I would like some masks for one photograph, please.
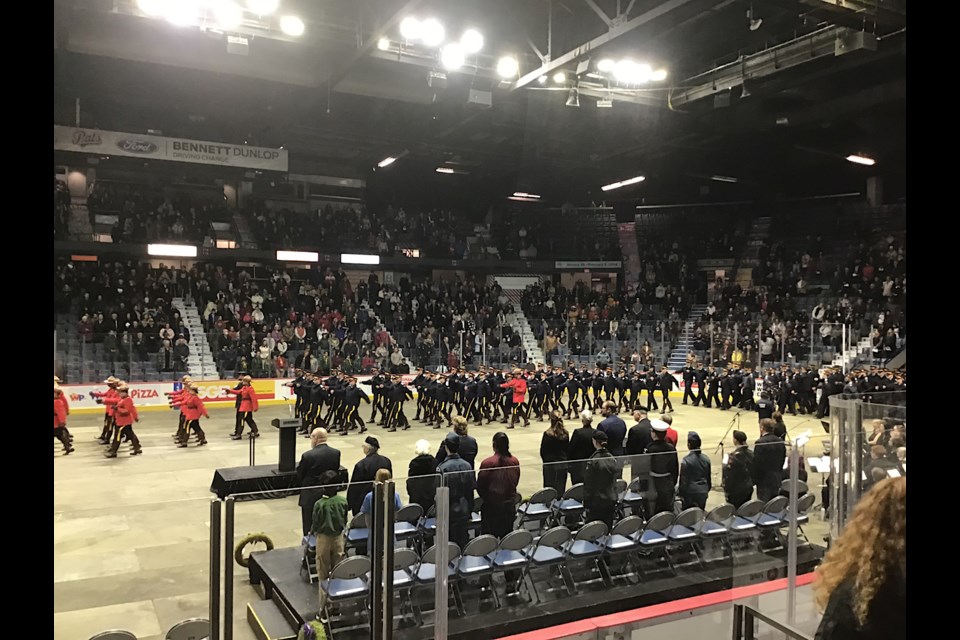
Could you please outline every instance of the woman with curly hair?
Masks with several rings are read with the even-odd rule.
[[[817,579],[813,585],[817,604],[824,612],[815,640],[905,639],[906,541],[906,477],[882,480],[861,498],[843,532],[816,571]]]

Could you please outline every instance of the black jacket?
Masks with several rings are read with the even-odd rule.
[[[611,505],[617,503],[616,480],[618,466],[614,457],[606,448],[595,450],[588,460],[584,472],[584,505],[587,510],[602,505]]]
[[[318,486],[320,475],[326,471],[339,471],[341,452],[324,443],[317,446],[303,453],[296,470],[298,485],[302,487]],[[302,491],[299,500],[300,506],[304,505],[309,497],[307,494],[312,494],[317,492]]]
[[[699,451],[692,451],[683,458],[680,467],[679,494],[681,498],[692,496],[706,496],[712,487],[710,459]]]
[[[779,486],[782,480],[783,465],[786,457],[785,442],[772,433],[767,433],[756,441],[754,451],[753,480],[756,485]]]
[[[424,514],[434,505],[436,489],[439,483],[439,477],[437,473],[437,464],[435,458],[426,453],[417,456],[410,461],[408,469],[408,477],[406,485],[409,502],[417,504],[424,508]]]
[[[576,429],[572,432],[568,450],[568,460],[585,460],[591,456],[595,450],[592,440],[596,430],[592,427],[581,427]]]
[[[384,468],[392,472],[392,464],[389,459],[376,452],[365,457],[355,464],[346,496],[347,502],[354,514],[359,513],[364,498],[372,489],[372,482],[375,478],[377,470]]]
[[[815,640],[903,640],[907,638],[906,627],[906,589],[905,580],[898,571],[894,576],[888,578],[875,595],[869,607],[863,628],[859,626],[853,610],[855,601],[852,579],[842,583],[831,595],[815,636]]]
[[[752,493],[754,485],[753,477],[754,455],[748,446],[744,445],[736,448],[729,456],[727,464],[723,469],[723,482],[725,493],[729,495],[740,495],[748,493]]]
[[[540,448],[540,455],[542,462],[546,463],[566,461],[568,455],[569,439],[560,439],[555,436],[551,436],[545,431],[542,436]]]
[[[598,426],[597,430],[605,432],[608,438],[607,447],[612,456],[622,456],[624,453],[623,444],[627,434],[627,428],[625,422],[617,416],[613,415],[604,419]]]
[[[459,436],[459,456],[464,460],[469,463],[471,469],[475,468],[475,461],[478,451],[478,445],[476,439],[468,435],[463,436]],[[435,462],[437,466],[446,459],[446,450],[441,441],[439,449],[435,457]],[[451,432],[446,437],[458,436],[455,432]]]
[[[649,419],[645,418],[633,426],[629,429],[625,449],[626,455],[638,455],[644,453],[646,449],[652,442],[652,435],[651,437],[652,426]]]

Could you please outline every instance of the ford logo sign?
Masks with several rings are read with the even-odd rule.
[[[130,139],[125,139],[118,142],[117,145],[120,149],[131,153],[142,154],[148,154],[156,152],[158,150],[158,146],[154,143],[142,140]]]

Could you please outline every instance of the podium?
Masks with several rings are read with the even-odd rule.
[[[272,420],[271,425],[279,430],[279,456],[278,467],[275,473],[288,473],[295,470],[296,462],[296,445],[298,432],[302,425],[302,420],[299,418],[280,418]]]

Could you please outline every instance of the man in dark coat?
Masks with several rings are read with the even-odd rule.
[[[313,508],[317,500],[323,495],[323,491],[319,487],[319,477],[326,471],[340,472],[340,451],[327,445],[327,431],[322,428],[316,428],[311,434],[312,449],[303,453],[296,470],[298,485],[302,487],[317,487],[312,489],[305,489],[300,492],[299,500],[302,516],[303,535],[308,535],[312,522]]]
[[[462,416],[453,417],[453,430],[446,435],[444,442],[448,439],[459,439],[459,456],[469,464],[472,470],[475,468],[475,459],[478,453],[478,445],[476,439],[468,434],[468,426],[466,417]],[[441,464],[446,458],[446,448],[442,441],[435,458],[437,465]]]
[[[754,465],[754,457],[753,453],[746,444],[747,437],[744,432],[735,429],[733,436],[736,449],[729,454],[728,458],[723,468],[723,484],[726,501],[738,509],[752,498],[754,485],[752,473]]]
[[[668,370],[666,366],[663,366],[659,375],[659,383],[662,396],[663,412],[666,413],[668,411],[672,412],[674,410],[671,402],[669,398],[669,394],[672,388],[675,387],[679,388],[679,385],[676,379]]]
[[[766,419],[760,422],[761,436],[756,442],[754,449],[753,479],[757,489],[757,498],[765,503],[778,495],[783,475],[783,467],[786,456],[786,448],[783,440],[776,436],[773,432],[775,424],[772,419]]]
[[[593,436],[596,431],[592,425],[592,413],[586,409],[581,414],[583,426],[574,430],[571,435],[567,456],[572,484],[583,483],[584,461],[592,455],[595,449],[593,445]]]
[[[583,502],[585,509],[585,518],[587,522],[599,520],[605,523],[609,529],[613,526],[614,513],[618,498],[616,490],[616,478],[619,473],[619,469],[616,460],[606,447],[608,439],[605,432],[597,430],[592,437],[592,444],[595,450],[586,463],[584,471],[584,481]]]
[[[653,482],[657,495],[653,510],[653,514],[659,513],[663,511],[673,512],[674,507],[675,489],[679,475],[679,462],[675,447],[666,441],[668,425],[661,420],[651,420],[653,441],[647,448],[647,453],[651,455],[650,463]]]
[[[680,463],[679,493],[682,503],[682,509],[697,507],[705,510],[708,495],[712,486],[711,469],[710,459],[700,451],[701,439],[695,431],[688,432],[687,443],[689,452]]]
[[[351,478],[351,482],[347,491],[347,502],[354,516],[359,514],[364,498],[372,489],[372,484],[375,479],[377,470],[386,469],[392,473],[392,464],[389,458],[379,454],[380,444],[374,436],[367,436],[362,446],[365,457],[356,463]]]
[[[438,466],[437,470],[443,477],[443,485],[449,488],[449,523],[450,527],[449,540],[457,544],[461,550],[465,547],[468,541],[468,528],[474,506],[474,493],[476,486],[476,479],[474,473],[469,464],[458,455],[460,439],[448,439],[443,442],[447,452],[444,461]]]

